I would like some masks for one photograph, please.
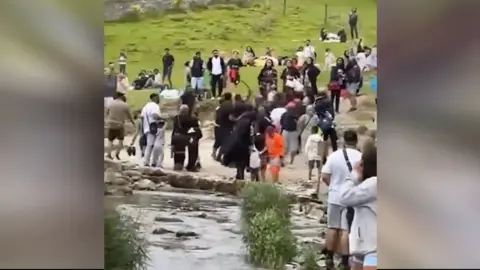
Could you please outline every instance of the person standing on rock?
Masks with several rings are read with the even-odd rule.
[[[190,124],[189,125],[190,127],[187,132],[188,140],[188,161],[186,166],[186,170],[192,172],[198,172],[200,168],[199,155],[199,141],[203,135],[201,130],[199,121],[196,115],[189,115]]]
[[[358,137],[355,131],[351,130],[347,130],[344,134],[345,147],[332,153],[328,158],[325,164],[322,168],[321,175],[323,181],[328,187],[328,195],[327,226],[328,228],[326,240],[326,264],[327,269],[334,269],[333,255],[335,251],[338,251],[342,257],[342,266],[349,269],[349,250],[348,241],[349,227],[353,218],[353,209],[349,209],[341,204],[341,200],[339,192],[340,187],[344,184],[347,178],[353,170],[353,165],[359,163],[362,156],[361,152],[357,150]]]
[[[141,112],[140,117],[142,121],[143,132],[147,142],[145,150],[145,155],[143,163],[144,166],[150,166],[155,167],[157,166],[162,167],[163,159],[163,150],[165,142],[164,131],[164,127],[165,121],[161,117],[159,104],[160,100],[158,93],[152,93],[150,96],[150,100],[143,108]]]
[[[114,148],[114,141],[118,139],[118,145],[116,148],[115,157],[120,161],[120,153],[123,148],[123,142],[125,135],[125,121],[128,120],[135,126],[135,123],[129,107],[127,103],[124,95],[120,93],[115,93],[114,100],[110,102],[106,109],[106,120],[108,144],[107,154],[106,157],[112,159],[111,153]]]
[[[183,170],[186,156],[186,149],[189,143],[189,137],[188,132],[191,127],[191,119],[188,106],[184,104],[180,106],[178,115],[174,118],[173,123],[173,127],[171,139],[171,151],[174,162],[174,170],[179,171]]]
[[[218,50],[214,49],[212,52],[213,56],[209,58],[207,64],[207,68],[210,74],[211,78],[210,78],[212,98],[222,97],[222,91],[223,93],[225,75],[226,73],[226,64],[223,58],[219,54]],[[216,89],[218,88],[218,94]]]
[[[233,129],[234,123],[230,117],[233,113],[233,108],[232,93],[225,93],[223,96],[222,101],[216,111],[216,126],[214,131],[215,137],[215,142],[213,148],[212,154],[212,158],[217,159],[215,160],[220,160],[221,153],[223,152],[222,148],[228,139]]]
[[[169,84],[169,88],[173,88],[173,84],[171,78],[175,60],[174,56],[171,54],[169,48],[167,48],[166,47],[164,56],[162,58],[163,68],[163,72],[162,81],[165,85],[165,79],[167,79]]]

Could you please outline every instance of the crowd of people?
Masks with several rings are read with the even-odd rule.
[[[105,99],[105,114],[108,141],[107,158],[120,158],[120,152],[124,149],[125,121],[135,125],[137,132],[127,146],[128,155],[135,155],[138,148],[142,158],[142,165],[163,168],[167,147],[174,164],[174,170],[196,172],[202,168],[199,156],[199,144],[203,136],[196,109],[196,103],[206,97],[205,72],[209,75],[211,98],[218,99],[218,106],[215,112],[214,142],[211,157],[224,166],[236,169],[235,180],[245,180],[249,172],[251,181],[268,181],[280,185],[282,168],[289,164],[295,164],[297,156],[303,155],[307,158],[308,174],[305,178],[311,180],[315,175],[328,186],[327,233],[326,247],[322,252],[326,257],[327,269],[334,269],[334,253],[341,255],[341,267],[357,269],[376,268],[376,133],[362,126],[355,130],[348,130],[339,136],[334,118],[340,113],[340,101],[342,97],[349,99],[351,112],[357,109],[357,96],[363,84],[363,73],[377,68],[377,47],[364,46],[361,38],[338,59],[330,49],[325,49],[324,64],[318,64],[319,56],[309,40],[292,57],[275,57],[272,49],[267,48],[264,56],[258,58],[252,48],[247,47],[241,58],[239,51],[233,51],[230,59],[224,59],[217,50],[213,50],[211,56],[204,61],[200,52],[195,53],[192,59],[185,63],[185,80],[186,90],[181,97],[177,115],[170,119],[163,117],[160,108],[160,97],[158,93],[152,93],[142,110],[132,113],[126,102],[126,92],[130,87],[136,89],[163,87],[167,81],[169,88],[173,87],[171,79],[175,58],[167,48],[164,52],[162,70],[142,71],[130,86],[125,75],[127,68],[127,56],[122,51],[118,62],[121,72],[115,75],[112,62],[106,70],[105,83],[108,93]],[[229,82],[233,88],[241,82],[241,68],[257,66],[260,62],[262,66],[257,78],[259,92],[252,103],[249,98],[225,90]],[[319,89],[317,78],[322,71],[328,72],[330,79],[326,90]],[[351,19],[352,37],[357,35],[355,13]],[[171,135],[167,136],[166,121],[173,121]]]

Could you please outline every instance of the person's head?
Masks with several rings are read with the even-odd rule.
[[[315,60],[311,57],[309,57],[307,58],[305,63],[307,64],[305,65],[313,65],[314,61]]]
[[[116,92],[114,95],[114,99],[119,100],[125,101],[126,102],[126,99],[124,94],[119,92]],[[125,97],[125,100],[124,99]]]
[[[132,115],[135,120],[139,118],[141,113],[141,110],[136,110],[134,111],[133,111]]]
[[[185,67],[189,67],[190,65],[190,61],[186,61],[184,64]]]
[[[292,65],[292,60],[287,60],[286,63],[287,68],[288,67],[292,67],[293,63]]]
[[[169,48],[165,48],[164,51],[166,55],[170,54],[170,49]]]
[[[275,127],[271,125],[266,128],[266,132],[268,136],[273,137],[273,136],[275,133]]]
[[[159,72],[159,69],[155,68],[153,71],[153,72],[156,76]]]
[[[227,92],[223,94],[223,99],[226,101],[231,101],[232,99],[232,93],[228,92]]]
[[[265,63],[264,69],[265,68],[273,68],[274,66],[273,61],[271,59],[267,59]]]
[[[264,106],[259,106],[257,110],[258,115],[262,117],[266,116],[266,110]]]
[[[358,143],[358,137],[357,133],[353,130],[349,129],[350,130],[346,130],[343,135],[344,139],[345,146],[356,147]]]
[[[356,13],[357,12],[357,8],[352,8],[351,11],[352,13]]]
[[[372,49],[370,47],[366,46],[364,46],[364,49],[363,47],[366,56],[368,57],[371,53]]]
[[[219,55],[219,51],[216,49],[215,48],[212,52],[212,54],[214,57],[218,57]]]
[[[306,108],[306,114],[310,116],[313,116],[315,113],[314,106],[312,105],[308,105]]]
[[[345,64],[345,62],[343,58],[337,58],[336,62],[337,66],[337,67],[341,67],[344,68]]]
[[[196,58],[201,58],[201,52],[199,51],[197,51],[194,56]]]
[[[118,75],[118,79],[121,80],[125,78],[125,74],[123,73],[119,73]]]
[[[296,66],[298,62],[298,60],[295,56],[294,59],[293,57],[291,61],[293,66]]]
[[[330,53],[332,51],[328,48],[326,48],[325,52],[328,53]]]
[[[305,96],[302,101],[303,105],[310,105],[311,103],[309,96]]]
[[[111,73],[112,72],[113,73],[115,69],[115,63],[113,62],[109,62],[108,65],[108,67]]]
[[[253,52],[253,50],[251,46],[247,46],[245,50],[248,52]]]
[[[243,101],[242,96],[239,94],[235,94],[234,98],[234,102],[239,102]]]
[[[321,28],[321,32],[320,30],[321,34],[322,34],[326,32],[326,29],[325,28]]]
[[[311,42],[310,40],[306,40],[306,43],[305,41],[306,46],[310,46]]]
[[[319,127],[317,125],[313,125],[315,126],[312,126],[311,130],[311,134],[318,134],[319,132]]]
[[[297,52],[300,52],[304,50],[304,47],[303,46],[299,46],[297,50]]]
[[[366,135],[366,134],[368,130],[368,128],[364,125],[360,125],[357,129],[357,134],[360,135]]]
[[[188,105],[184,104],[182,104],[179,109],[179,115],[184,116],[189,114],[189,109]]]
[[[150,101],[155,102],[153,103],[159,104],[160,102],[160,98],[158,94],[157,93],[153,93],[148,97],[150,97]]]
[[[370,137],[374,140],[376,140],[376,130],[368,130],[366,133],[366,135]]]
[[[239,51],[237,50],[233,50],[232,55],[232,57],[236,59],[237,58],[239,57]]]
[[[121,51],[119,55],[122,57],[126,57],[126,56],[125,52]]]
[[[377,175],[377,150],[376,146],[370,146],[365,148],[362,154],[361,162],[360,165],[362,172],[362,181],[372,177],[376,177]]]

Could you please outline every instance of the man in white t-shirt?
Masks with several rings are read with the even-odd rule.
[[[327,232],[325,253],[326,257],[327,269],[333,269],[333,255],[334,251],[339,251],[342,258],[342,265],[348,269],[349,265],[349,248],[348,244],[349,224],[352,220],[347,220],[347,208],[340,204],[339,189],[344,183],[351,172],[353,167],[361,160],[361,152],[357,150],[358,137],[355,131],[351,130],[347,130],[344,134],[344,147],[332,153],[328,158],[325,165],[322,168],[322,180],[328,187],[328,197],[327,224],[328,230]]]
[[[145,166],[162,167],[164,155],[163,152],[165,142],[164,131],[164,126],[161,126],[160,108],[159,104],[160,100],[158,93],[152,93],[150,96],[150,100],[143,108],[140,115],[142,122],[143,134],[146,138],[147,144],[145,150],[145,154],[143,164]],[[151,129],[152,123],[154,124],[157,130],[154,134]]]
[[[311,41],[309,40],[307,40],[304,49],[304,54],[305,58],[309,58],[310,57],[314,59],[315,61],[315,48],[311,45]]]

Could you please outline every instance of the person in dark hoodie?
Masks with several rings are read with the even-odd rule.
[[[349,14],[349,22],[351,37],[353,39],[358,39],[359,35],[358,34],[358,26],[357,28],[358,22],[358,15],[357,10],[356,8],[352,8],[350,13]]]
[[[293,64],[291,60],[287,60],[285,69],[282,72],[280,78],[282,79],[283,83],[283,92],[287,95],[292,95],[293,97],[294,91],[295,90],[290,87],[286,86],[287,79],[288,80],[300,79],[300,73],[296,67]]]
[[[191,125],[192,123],[188,106],[184,104],[179,107],[179,113],[173,120],[173,127],[171,139],[171,151],[174,162],[174,170],[178,171],[183,170],[185,160],[186,156],[186,149],[189,143],[189,136],[188,132],[192,127]]]
[[[188,151],[188,160],[186,170],[192,172],[196,172],[200,169],[199,156],[199,141],[203,136],[197,116],[191,114],[190,119],[190,127],[187,134],[189,140],[187,145]]]
[[[330,82],[328,87],[331,94],[332,105],[334,109],[337,114],[339,113],[339,109],[341,93],[343,89],[346,89],[346,85],[345,64],[343,58],[337,58],[336,65],[332,67],[330,74]]]
[[[215,137],[215,141],[213,147],[212,158],[219,161],[224,151],[221,149],[224,145],[228,139],[233,129],[234,123],[231,119],[231,115],[233,114],[234,106],[233,108],[232,93],[225,93],[223,96],[219,106],[216,110],[216,117],[214,133]]]
[[[246,112],[241,115],[236,122],[234,130],[231,135],[229,139],[229,143],[226,147],[225,152],[222,159],[222,163],[224,166],[228,166],[233,163],[235,164],[237,170],[236,174],[235,179],[240,180],[245,180],[245,171],[248,166],[249,162],[250,154],[250,148],[253,144],[252,137],[252,123],[255,119],[256,113],[250,107]]]
[[[314,105],[315,111],[318,117],[319,127],[323,135],[324,142],[330,139],[330,143],[332,147],[332,151],[336,151],[338,148],[338,142],[337,144],[338,137],[334,121],[335,114],[333,108],[332,103],[330,99],[325,91],[321,91],[315,100]],[[325,153],[323,156],[323,164],[325,164],[327,156],[328,149],[329,148],[325,148]],[[328,147],[328,143],[324,146]]]
[[[260,87],[260,92],[265,99],[267,98],[267,95],[269,91],[276,88],[278,84],[277,82],[278,80],[278,75],[277,71],[274,67],[274,63],[271,59],[267,59],[264,66],[257,77],[258,83]]]
[[[348,96],[350,101],[351,109],[350,107],[349,112],[354,111],[357,109],[357,98],[356,100],[357,90],[359,89],[362,78],[361,77],[361,71],[355,59],[351,59],[347,65],[346,72],[346,88],[348,92]]]
[[[190,67],[191,85],[192,88],[199,97],[203,97],[204,91],[204,86],[203,82],[204,78],[204,62],[202,58],[201,59],[201,54],[200,52],[196,52],[194,57],[193,58],[190,62],[189,67]]]
[[[315,96],[318,92],[317,83],[317,79],[321,72],[319,68],[314,65],[314,60],[312,57],[308,57],[305,62],[304,66],[302,69],[303,84],[307,91],[311,91]]]

